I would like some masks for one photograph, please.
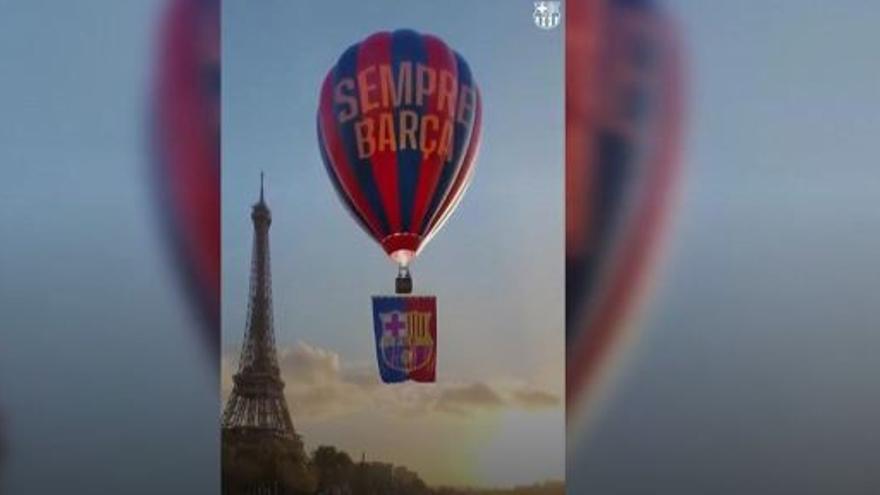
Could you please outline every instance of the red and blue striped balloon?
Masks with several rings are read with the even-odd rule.
[[[156,187],[156,201],[160,211],[167,240],[172,249],[175,266],[202,323],[201,328],[210,356],[216,356],[220,347],[220,25],[220,0],[169,0],[160,27],[155,78],[152,86],[150,139],[153,158],[151,165]]]
[[[625,329],[646,286],[665,232],[679,176],[682,120],[684,115],[682,55],[676,23],[657,0],[589,0],[569,3],[566,18],[566,285],[567,415],[582,418],[595,398],[624,344]]]
[[[342,201],[361,227],[378,242],[390,257],[404,266],[421,250],[457,206],[470,180],[479,142],[481,114],[480,94],[467,62],[437,37],[408,30],[399,30],[392,32],[379,32],[348,48],[327,75],[322,86],[317,118],[319,143],[327,172]]]

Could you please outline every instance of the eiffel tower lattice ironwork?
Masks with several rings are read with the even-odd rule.
[[[248,432],[286,438],[297,438],[283,393],[284,384],[281,378],[277,359],[274,336],[269,244],[269,229],[272,221],[271,212],[264,199],[263,178],[261,173],[260,199],[252,208],[251,218],[253,222],[254,232],[247,320],[238,371],[234,378],[234,386],[223,413],[222,426],[224,430],[240,433]]]

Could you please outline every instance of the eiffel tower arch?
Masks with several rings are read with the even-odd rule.
[[[260,199],[252,208],[251,216],[254,231],[247,319],[238,370],[233,379],[233,389],[222,413],[221,449],[223,495],[293,495],[314,493],[315,481],[300,437],[295,431],[283,392],[284,386],[278,364],[274,335],[269,245],[269,229],[273,218],[264,197],[263,177],[261,173]]]

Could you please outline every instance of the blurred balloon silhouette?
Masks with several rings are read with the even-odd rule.
[[[174,0],[169,3],[160,27],[157,68],[152,97],[152,150],[158,200],[178,271],[201,321],[200,330],[212,356],[219,352],[220,245],[220,0]]]
[[[657,2],[646,0],[589,0],[567,3],[566,66],[566,292],[567,398],[569,420],[583,412],[582,407],[595,393],[600,378],[612,360],[608,359],[620,338],[656,249],[678,173],[681,117],[681,66],[679,48],[672,24]]]

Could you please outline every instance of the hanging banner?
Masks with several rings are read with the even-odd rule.
[[[432,296],[373,296],[373,315],[378,366],[382,380],[386,383],[396,383],[411,380],[418,382],[436,382],[436,345],[437,341],[436,322],[436,298]]]

